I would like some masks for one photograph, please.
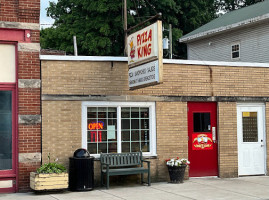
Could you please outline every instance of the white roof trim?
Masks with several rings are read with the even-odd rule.
[[[220,32],[226,31],[243,26],[248,25],[252,23],[259,22],[263,20],[265,20],[269,18],[269,13],[267,14],[253,18],[252,18],[239,22],[229,25],[220,27],[215,29],[213,29],[203,32],[192,35],[188,37],[179,38],[179,42],[186,42],[192,40],[199,39],[197,38],[205,37],[210,35],[219,33]]]
[[[239,62],[234,62],[214,61],[209,61],[189,60],[163,59],[163,63],[166,64],[178,64],[193,65],[197,65],[218,66],[223,66],[244,67],[264,67],[269,68],[269,63],[259,63]],[[40,55],[40,59],[46,61],[44,60],[63,61],[109,61],[128,62],[127,57],[122,57],[102,56],[69,56],[49,55]]]
[[[164,58],[163,63],[168,64],[177,64],[194,65],[199,65],[216,66],[223,66],[223,67],[227,66],[238,67],[260,67],[269,68],[269,63],[259,63],[241,62],[233,62],[215,61],[207,61],[189,60],[179,60],[169,59],[165,59]]]
[[[104,56],[68,56],[50,55],[40,55],[40,60],[46,60],[69,61],[112,61],[127,62],[128,60],[128,58],[126,57],[122,57]]]

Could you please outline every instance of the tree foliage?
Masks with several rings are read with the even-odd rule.
[[[243,7],[244,7],[260,2],[265,0],[216,0],[216,5],[218,6],[218,10],[228,12],[226,11],[230,11],[242,8]]]
[[[105,55],[118,56],[122,56],[124,52],[123,10],[123,0],[100,0],[96,1],[82,0],[58,0],[57,3],[51,2],[46,14],[55,20],[54,24],[51,28],[41,29],[41,47],[67,51],[67,53],[73,54],[73,36],[76,35],[79,55],[96,55],[100,56]],[[169,24],[172,24],[173,30],[173,53],[175,58],[184,58],[186,55],[185,45],[179,43],[178,39],[182,34],[186,34],[208,22],[215,18],[218,9],[231,10],[257,2],[258,0],[168,0],[127,0],[128,18],[128,28],[157,14],[162,13],[163,26],[166,30]],[[163,34],[168,36],[168,32],[164,30]]]

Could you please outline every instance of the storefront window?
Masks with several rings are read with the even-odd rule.
[[[137,152],[142,150],[144,152],[149,152],[149,143],[150,139],[149,134],[149,108],[148,108],[126,107],[128,108],[122,108],[121,111],[121,117],[122,115],[121,124],[121,130],[122,130],[121,134],[122,152]]]
[[[101,103],[83,102],[83,110],[87,117],[86,120],[83,116],[83,122],[86,132],[83,137],[83,147],[86,147],[91,154],[110,153],[129,152],[136,152],[140,151],[151,155],[156,154],[155,109],[155,103],[108,103],[110,102]],[[85,143],[85,136],[87,139]]]
[[[103,152],[104,153],[113,153],[117,152],[117,108],[105,107],[92,107],[88,108],[88,116],[87,120],[88,128],[87,126],[88,138],[88,149],[91,153],[95,154]]]

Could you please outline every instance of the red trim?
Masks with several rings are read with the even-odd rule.
[[[20,29],[14,29],[0,28],[0,41],[5,41],[22,42],[31,42],[31,37],[30,30]],[[30,37],[27,37],[27,34],[30,34]]]
[[[16,184],[11,188],[2,188],[0,189],[0,193],[17,192],[19,184],[18,183],[18,177],[19,171],[18,166],[18,43],[16,42],[4,41],[0,41],[0,44],[7,44],[14,45],[15,47],[15,78],[16,82],[14,83],[0,83],[0,90],[5,91],[12,91],[12,144],[12,170],[1,170],[0,181],[3,180],[16,180]],[[0,28],[0,34],[3,29]],[[24,30],[19,30],[21,31],[20,33],[24,32]],[[0,36],[0,40],[2,39]],[[9,30],[11,29],[6,29]]]
[[[16,187],[15,189],[14,184],[11,184],[14,186],[7,188],[0,188],[0,193],[12,193],[16,192]],[[4,181],[9,180],[14,181],[14,179],[10,178],[3,178],[5,179],[1,179],[0,181]]]

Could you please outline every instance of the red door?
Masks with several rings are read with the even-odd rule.
[[[188,150],[189,154],[190,166],[189,176],[191,177],[214,176],[218,176],[218,155],[217,132],[217,103],[196,103],[189,102],[188,105]]]

